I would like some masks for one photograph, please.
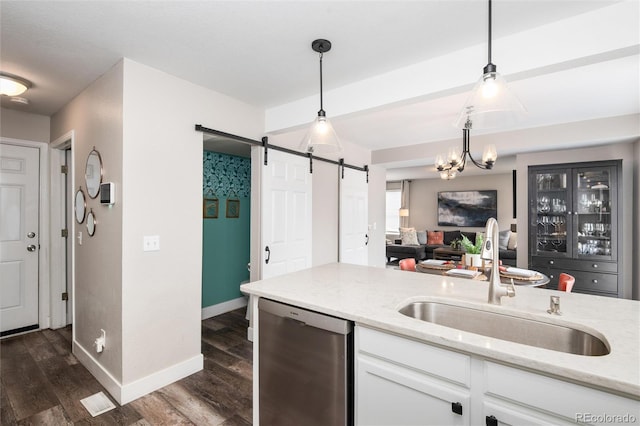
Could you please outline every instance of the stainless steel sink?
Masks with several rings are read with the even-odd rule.
[[[610,350],[608,344],[592,334],[572,328],[503,314],[436,302],[413,302],[398,310],[403,315],[444,326],[472,333],[541,348],[573,354],[591,356],[600,356],[609,354]]]

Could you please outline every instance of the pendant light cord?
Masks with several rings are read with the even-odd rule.
[[[492,0],[488,0],[488,54],[488,61],[489,65],[491,63],[492,55]]]
[[[323,108],[323,80],[322,69],[323,53],[321,52],[319,53],[320,57],[319,63],[320,69],[320,111],[324,111]]]

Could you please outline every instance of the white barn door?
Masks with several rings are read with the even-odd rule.
[[[368,265],[368,186],[365,172],[344,168],[344,177],[340,177],[340,208],[339,231],[339,262],[344,263]]]
[[[262,219],[262,279],[268,278],[311,267],[312,261],[312,222],[312,175],[309,171],[309,158],[293,155],[271,149],[268,152],[268,164],[263,166],[261,195],[262,203],[261,213]]]
[[[28,147],[4,144],[0,145],[0,277],[0,332],[25,330],[38,327],[39,297],[39,201],[39,149]]]

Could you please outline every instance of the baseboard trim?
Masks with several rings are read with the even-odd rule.
[[[112,397],[121,405],[123,405],[165,386],[199,371],[203,369],[204,361],[203,355],[199,354],[191,358],[159,371],[124,386],[104,368],[88,351],[75,341],[73,343],[73,353],[78,359],[105,388]]]
[[[121,391],[122,387],[121,383],[93,357],[94,356],[75,340],[74,339],[72,346],[72,352],[78,359],[89,371],[117,402],[122,405]]]
[[[122,387],[121,396],[122,401],[121,404],[125,404],[163,387],[199,371],[203,369],[204,359],[202,353],[191,358],[176,364],[135,381]]]
[[[224,302],[214,305],[209,306],[202,308],[201,319],[203,320],[219,315],[247,306],[247,298],[244,296]]]

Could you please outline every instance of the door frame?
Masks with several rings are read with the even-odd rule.
[[[0,142],[4,144],[33,148],[39,149],[39,217],[38,221],[39,231],[39,242],[40,248],[38,252],[39,257],[38,262],[38,319],[39,329],[50,328],[50,317],[51,307],[49,302],[50,290],[50,274],[49,270],[50,260],[50,224],[48,211],[49,203],[49,187],[48,183],[49,175],[49,146],[47,143],[13,138],[0,137]]]
[[[64,228],[66,211],[65,206],[66,198],[65,193],[66,189],[64,176],[60,171],[60,167],[65,164],[65,150],[71,147],[71,162],[67,176],[70,177],[72,183],[71,187],[75,189],[75,161],[74,148],[75,132],[72,130],[51,142],[50,169],[51,198],[50,205],[51,243],[50,247],[51,259],[50,293],[51,319],[50,328],[60,328],[67,325],[67,308],[72,310],[72,322],[75,322],[74,298],[67,302],[61,300],[61,294],[65,291],[67,275],[66,264],[67,258],[65,241],[60,232]],[[67,240],[71,245],[71,279],[72,295],[75,295],[75,247],[74,240],[76,229],[76,222],[72,220],[68,228],[68,235]]]

